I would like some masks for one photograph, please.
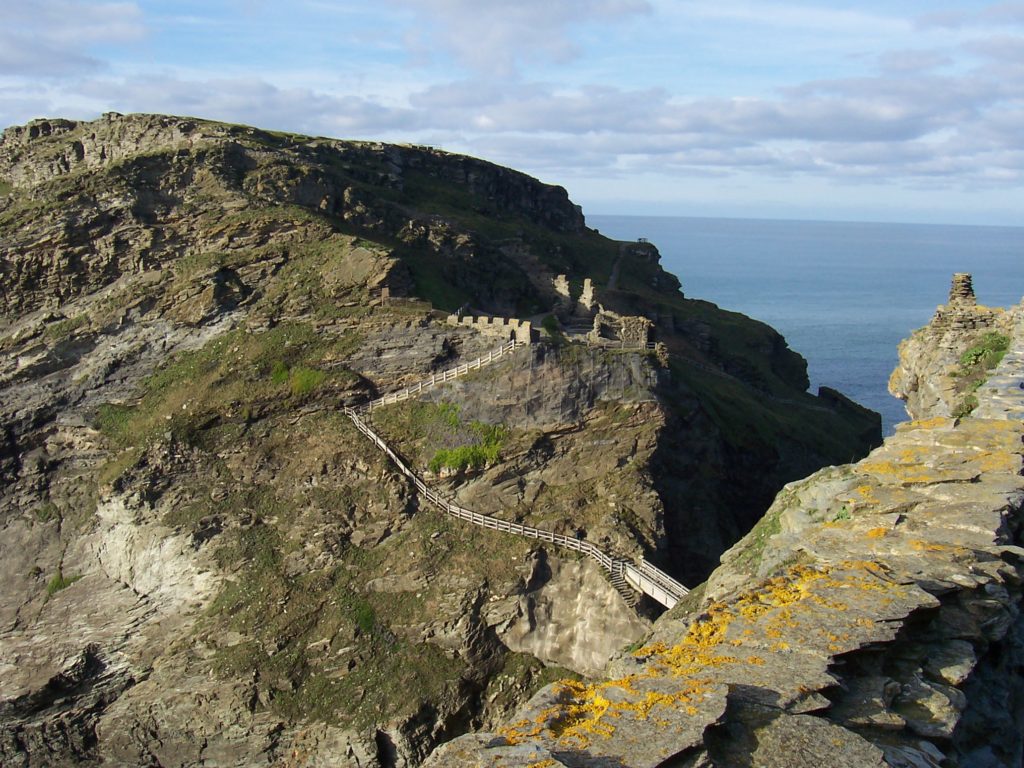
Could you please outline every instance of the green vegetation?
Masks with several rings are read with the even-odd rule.
[[[0,196],[5,196],[9,194],[13,189],[13,185],[9,182],[1,178],[0,179]]]
[[[445,270],[451,266],[441,257],[421,249],[410,249],[402,254],[402,260],[409,267],[415,286],[415,294],[428,301],[435,307],[449,312],[453,312],[471,301],[472,297],[469,291],[462,287],[445,275]]]
[[[499,442],[475,445],[466,445],[451,449],[440,449],[429,462],[428,467],[431,471],[436,473],[445,468],[460,471],[467,469],[481,469],[498,461],[501,446]]]
[[[74,583],[82,578],[82,575],[64,576],[63,572],[59,570],[57,574],[53,576],[46,586],[46,592],[47,598],[51,597],[58,592],[70,586]]]
[[[145,381],[141,398],[134,404],[107,404],[98,408],[95,426],[118,448],[140,448],[156,436],[169,431],[175,438],[195,443],[211,428],[229,423],[248,423],[251,419],[280,407],[288,407],[324,389],[349,386],[356,378],[341,363],[359,343],[357,335],[322,336],[307,324],[286,324],[262,333],[250,333],[243,330],[231,331],[215,339],[199,350],[180,355],[169,361]]]
[[[274,362],[271,371],[271,380],[273,384],[280,385],[288,382],[290,374],[288,367],[283,361],[278,360]]]
[[[837,522],[850,520],[852,516],[851,513],[846,504],[843,504],[841,508],[834,516],[832,522]]]
[[[373,412],[375,428],[387,439],[400,446],[409,458],[425,462],[430,471],[479,469],[498,461],[509,434],[507,428],[502,425],[492,425],[477,421],[466,422],[461,416],[460,406],[453,403],[428,403],[407,401]]]
[[[423,700],[437,700],[445,690],[457,691],[466,664],[448,657],[436,646],[408,641],[391,632],[387,618],[396,616],[396,601],[407,610],[424,610],[423,601],[407,601],[405,592],[392,595],[365,591],[365,581],[375,573],[386,573],[387,553],[350,548],[337,566],[295,574],[286,564],[288,554],[301,551],[303,542],[286,539],[275,526],[261,520],[250,528],[228,533],[216,554],[223,565],[237,571],[237,578],[225,586],[212,605],[201,630],[217,637],[226,631],[235,631],[244,639],[237,644],[220,648],[212,663],[215,672],[229,679],[241,676],[258,680],[272,709],[284,717],[368,726],[383,719],[412,714]],[[268,485],[247,501],[282,517],[293,514]]]
[[[56,341],[63,339],[70,335],[73,331],[84,325],[88,322],[88,316],[81,314],[76,316],[58,321],[50,324],[45,328],[44,335],[47,340]]]
[[[968,349],[960,356],[959,361],[962,376],[968,375],[971,370],[980,366],[985,370],[990,370],[997,366],[1002,359],[1009,346],[1010,338],[997,332],[990,332],[985,334],[980,343]]]
[[[293,396],[297,397],[301,397],[309,394],[318,388],[326,378],[327,374],[322,371],[302,366],[298,366],[289,372],[289,387]]]
[[[736,568],[752,574],[757,571],[761,563],[764,551],[770,539],[781,532],[781,518],[782,506],[778,505],[774,511],[770,510],[762,517],[750,532],[741,540],[742,548],[733,561]]]
[[[49,501],[48,501],[41,504],[35,511],[35,516],[38,522],[43,523],[49,522],[60,517],[60,513],[56,505]]]
[[[670,364],[673,381],[684,386],[699,397],[703,408],[718,427],[728,444],[738,448],[759,449],[764,446],[777,446],[788,441],[795,445],[814,445],[816,451],[835,464],[845,463],[857,458],[854,447],[863,444],[863,433],[871,422],[854,422],[837,414],[823,410],[819,401],[808,393],[790,391],[791,398],[778,399],[731,377],[710,372],[674,357]]]
[[[569,343],[561,329],[557,320],[554,315],[549,314],[542,319],[541,324],[543,330],[547,333],[551,340],[555,345],[560,347]]]
[[[963,396],[951,414],[956,418],[961,418],[970,414],[979,404],[975,393],[988,377],[989,372],[999,364],[1009,347],[1010,338],[997,332],[988,332],[974,345],[962,353],[958,361],[960,366],[952,375],[958,380],[957,389]]]

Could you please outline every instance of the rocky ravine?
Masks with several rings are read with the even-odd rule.
[[[1012,339],[1002,363],[978,390],[976,413],[957,419],[931,414],[899,426],[895,435],[859,463],[828,468],[785,488],[758,527],[722,556],[722,564],[690,599],[657,621],[652,635],[642,647],[613,661],[608,679],[593,684],[559,683],[543,690],[497,732],[463,737],[433,753],[428,766],[717,766],[862,767],[1018,766],[1024,754],[1024,620],[1021,615],[1024,550],[1020,545],[1024,501],[1024,303],[1000,316]],[[944,336],[956,359],[978,341],[977,328],[965,328],[955,339],[940,316],[914,338]],[[915,361],[910,344],[901,346],[901,371],[924,382],[933,357]]]
[[[597,674],[612,653],[648,632],[651,606],[632,609],[592,565],[531,543],[466,529],[421,506],[411,488],[338,410],[492,350],[501,341],[480,327],[447,324],[447,312],[466,305],[473,314],[552,313],[552,333],[506,362],[417,401],[383,408],[373,421],[422,473],[440,456],[482,451],[489,459],[477,469],[440,467],[434,480],[468,507],[591,540],[626,557],[645,554],[692,583],[758,518],[782,483],[866,449],[877,436],[878,420],[836,394],[809,395],[804,362],[768,327],[682,295],[652,246],[611,242],[590,231],[564,191],[487,163],[431,150],[300,137],[183,118],[109,115],[91,124],[49,119],[6,130],[0,140],[0,559],[0,761],[5,765],[417,765],[441,742],[497,723],[554,677]],[[608,318],[631,316],[663,345],[657,354],[567,343],[558,329],[586,319],[575,306],[588,276]]]

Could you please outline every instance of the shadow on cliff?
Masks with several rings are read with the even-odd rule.
[[[673,362],[669,383],[657,392],[668,413],[666,427],[660,432],[652,463],[653,486],[664,504],[667,552],[659,564],[691,588],[703,582],[718,565],[721,554],[749,532],[763,516],[785,484],[805,477],[826,466],[857,461],[881,442],[880,416],[831,391],[818,397],[795,391],[792,401],[758,392],[754,388],[714,377],[680,376],[683,366]]]

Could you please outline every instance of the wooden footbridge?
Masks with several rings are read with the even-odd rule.
[[[452,517],[486,528],[542,541],[583,554],[593,559],[608,572],[611,583],[633,605],[636,601],[635,592],[646,594],[669,609],[688,592],[687,588],[642,558],[638,563],[609,555],[588,541],[504,520],[467,509],[428,486],[380,436],[361,418],[376,408],[408,399],[428,389],[467,374],[510,354],[527,343],[513,340],[478,359],[434,375],[416,384],[378,398],[357,408],[345,407],[344,412],[362,434],[377,446],[415,486],[421,497]]]

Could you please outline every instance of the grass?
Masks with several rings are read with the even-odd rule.
[[[82,575],[65,576],[61,570],[50,579],[46,587],[46,592],[47,598],[51,597],[58,592],[63,590],[70,586],[82,578]]]
[[[413,714],[423,701],[438,701],[446,690],[457,691],[466,665],[432,645],[412,642],[395,634],[381,615],[390,613],[390,604],[403,596],[365,592],[361,586],[371,574],[382,572],[387,564],[376,551],[348,550],[338,566],[291,575],[285,567],[285,555],[298,544],[285,540],[274,525],[262,521],[246,531],[231,534],[231,540],[222,544],[217,557],[226,568],[230,562],[237,575],[217,597],[204,621],[205,631],[217,636],[230,629],[246,638],[236,645],[220,648],[212,662],[215,673],[226,678],[255,678],[272,710],[288,718],[352,724],[362,727]]]
[[[0,179],[0,196],[5,196],[12,192],[14,186],[9,182],[1,178]]]
[[[816,451],[832,463],[846,463],[859,457],[851,455],[852,447],[862,443],[859,433],[865,427],[838,414],[817,410],[812,415],[801,407],[803,400],[809,406],[817,405],[813,398],[805,393],[792,392],[792,401],[781,402],[733,379],[708,372],[675,357],[670,364],[672,380],[697,395],[704,409],[730,445],[741,448],[757,448],[761,446],[778,446],[782,441],[815,446]]]
[[[88,315],[82,314],[76,316],[58,321],[47,325],[44,331],[44,337],[50,341],[56,341],[64,339],[77,329],[88,323]]]
[[[375,427],[390,442],[399,445],[409,458],[425,463],[429,471],[479,469],[498,461],[509,434],[505,426],[463,420],[459,405],[452,403],[430,403],[407,401],[374,412]]]
[[[1002,359],[1009,346],[1010,338],[997,332],[989,332],[984,335],[980,343],[973,346],[961,354],[959,361],[961,369],[961,375],[965,375],[973,369],[980,367],[985,370],[990,370],[997,366]]]
[[[415,294],[428,301],[436,308],[451,312],[472,301],[472,296],[467,289],[456,284],[445,275],[444,270],[449,266],[444,258],[428,252],[410,249],[408,253],[403,253],[403,262],[409,267],[415,286]]]
[[[303,397],[318,389],[327,377],[326,372],[303,366],[298,366],[290,371],[288,380],[289,384],[289,388],[293,396],[298,397]]]
[[[1010,338],[997,332],[988,332],[975,344],[961,354],[958,361],[960,367],[951,374],[957,381],[957,389],[963,396],[952,412],[953,418],[962,418],[970,414],[979,404],[975,393],[988,377],[989,372],[1000,363],[1009,347]]]
[[[457,471],[462,471],[468,469],[481,469],[498,461],[501,447],[500,442],[476,445],[466,445],[451,449],[440,449],[429,462],[428,467],[435,474],[445,468]]]
[[[37,521],[44,524],[53,520],[60,518],[60,512],[56,505],[49,501],[41,503],[35,511],[35,516]]]
[[[764,551],[770,539],[781,532],[781,517],[784,507],[777,502],[775,507],[771,509],[761,518],[750,532],[741,540],[743,547],[733,560],[735,567],[751,574],[756,573],[762,561]]]
[[[179,355],[169,361],[144,382],[141,397],[133,404],[105,404],[98,409],[95,419],[96,428],[117,448],[140,448],[169,430],[175,438],[194,444],[203,432],[215,434],[214,427],[233,422],[246,423],[277,408],[288,408],[319,392],[352,384],[356,378],[342,363],[359,342],[357,333],[334,336],[321,335],[308,324],[284,324],[264,333],[249,333],[243,330],[232,331],[218,337],[199,350]]]

